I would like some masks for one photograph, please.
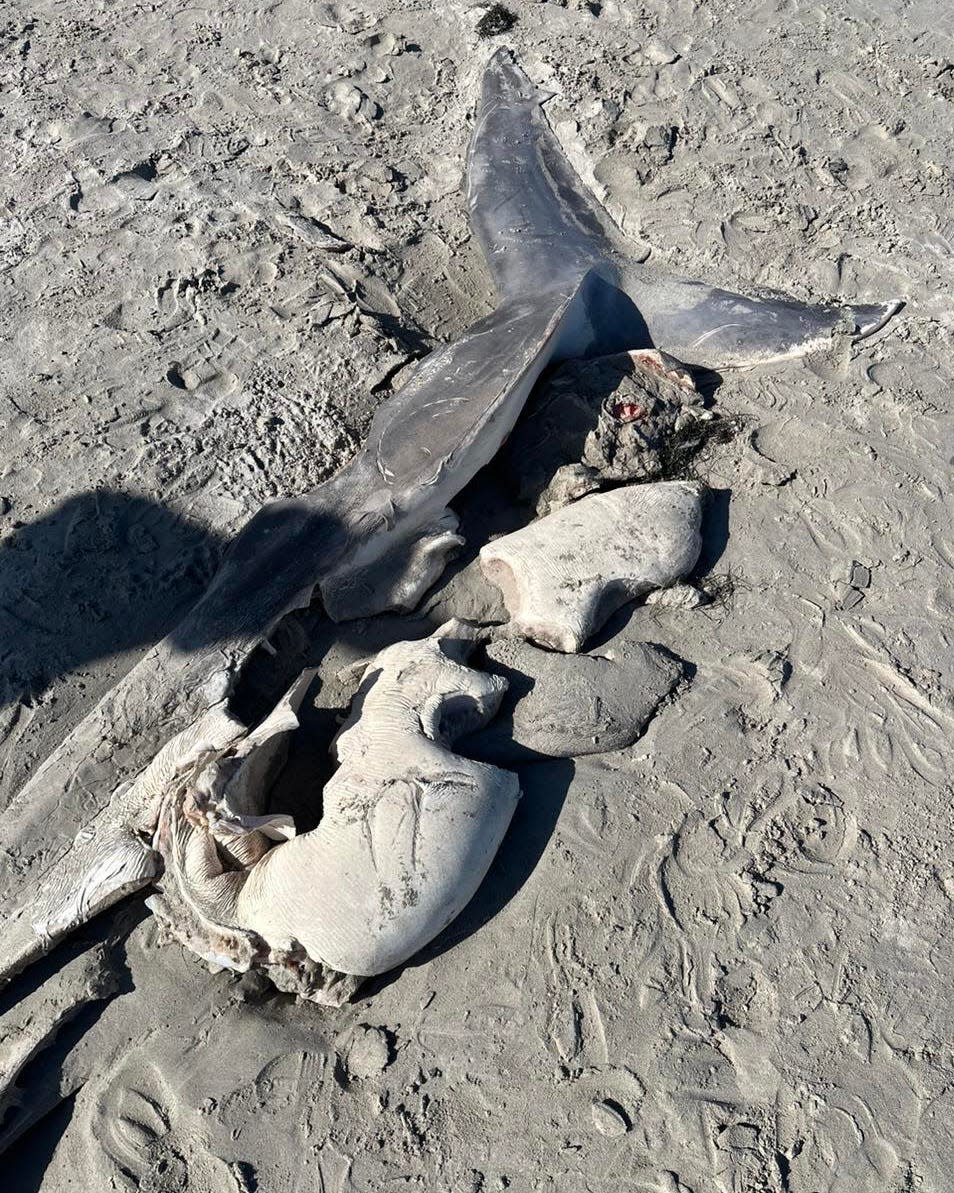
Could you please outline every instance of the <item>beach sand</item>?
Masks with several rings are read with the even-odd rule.
[[[632,605],[612,619],[600,643],[658,642],[689,664],[691,675],[631,748],[520,767],[523,798],[501,851],[474,902],[424,954],[335,1011],[276,994],[259,975],[209,974],[195,956],[161,943],[136,899],[66,946],[0,1006],[2,1035],[56,1020],[71,992],[90,1001],[24,1068],[4,1130],[28,1124],[3,1158],[5,1189],[194,1191],[637,1190],[641,1193],[945,1193],[954,1170],[954,865],[949,753],[954,725],[954,536],[951,495],[954,196],[954,44],[943,5],[925,2],[519,3],[505,38],[478,38],[479,7],[386,2],[142,5],[122,0],[75,7],[39,0],[7,11],[1,151],[6,196],[0,250],[0,809],[96,701],[197,599],[231,535],[263,501],[312,487],[346,461],[409,364],[493,308],[493,291],[467,224],[461,177],[481,72],[494,47],[508,43],[551,99],[545,109],[571,160],[639,250],[674,271],[731,288],[771,287],[807,300],[904,298],[905,311],[871,341],[708,381],[712,405],[741,428],[697,465],[711,490],[700,574],[719,599],[697,609]],[[468,552],[418,616],[327,626],[316,612],[295,617],[277,645],[322,676],[277,796],[306,818],[330,766],[326,749],[350,693],[336,671],[391,640],[425,633],[445,617],[494,613],[473,561],[484,534],[508,528],[506,474],[479,477],[460,504]]]

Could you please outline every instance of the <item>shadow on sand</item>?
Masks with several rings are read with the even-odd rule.
[[[16,524],[0,546],[0,704],[38,696],[54,679],[103,658],[160,640],[183,616],[207,586],[223,553],[224,541],[204,527],[148,499],[110,490],[77,494],[34,523]]]

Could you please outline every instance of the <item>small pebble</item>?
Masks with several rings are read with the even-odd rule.
[[[647,44],[643,51],[644,58],[653,65],[657,66],[673,64],[680,59],[680,54],[668,43],[654,39]]]
[[[629,1129],[630,1123],[624,1111],[615,1103],[609,1100],[602,1100],[593,1102],[591,1109],[591,1114],[595,1128],[603,1135],[609,1137],[619,1137],[625,1134]]]
[[[688,584],[677,584],[664,588],[655,590],[645,597],[645,605],[665,609],[684,609],[689,610],[697,608],[708,602],[704,593],[692,585]]]
[[[358,1079],[368,1078],[378,1075],[386,1069],[392,1058],[391,1048],[387,1032],[382,1028],[365,1025],[358,1025],[348,1053],[347,1062],[348,1071],[351,1076]]]
[[[849,582],[853,588],[861,589],[865,589],[869,587],[871,580],[871,573],[868,567],[856,561],[852,561]]]

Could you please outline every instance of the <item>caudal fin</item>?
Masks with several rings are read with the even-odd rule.
[[[901,302],[855,305],[813,305],[782,297],[760,297],[739,295],[699,283],[671,280],[641,281],[635,271],[630,292],[639,302],[654,344],[688,363],[715,369],[752,366],[802,356],[826,346],[838,335],[857,340],[876,333],[903,306]]]
[[[507,49],[500,49],[486,69],[469,157],[467,185],[470,219],[502,298],[529,297],[593,270],[586,305],[595,331],[585,354],[600,354],[642,347],[660,348],[691,364],[714,368],[741,367],[799,356],[828,344],[838,333],[861,339],[879,330],[904,305],[897,302],[844,306],[807,304],[783,297],[744,296],[626,262],[625,239],[570,165],[540,106],[542,97]]]
[[[612,258],[614,234],[611,221],[570,165],[541,111],[541,95],[507,49],[500,49],[491,60],[483,77],[482,92],[468,158],[467,195],[470,218],[501,298],[530,294],[551,288],[565,278],[583,275],[591,266]]]

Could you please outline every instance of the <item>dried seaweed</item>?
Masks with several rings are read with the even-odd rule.
[[[502,5],[495,3],[487,10],[477,23],[476,30],[479,37],[486,38],[497,36],[510,30],[517,22],[518,18],[516,14]]]
[[[744,428],[744,421],[741,417],[716,414],[710,418],[691,420],[668,437],[660,452],[660,470],[657,479],[701,481],[700,466],[709,456],[712,447],[730,442]]]

